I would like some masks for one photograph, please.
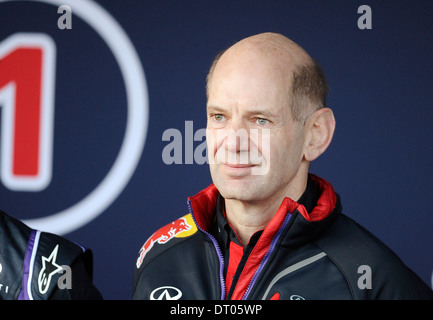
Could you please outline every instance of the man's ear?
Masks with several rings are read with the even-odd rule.
[[[328,147],[331,142],[335,129],[336,122],[333,113],[331,109],[327,108],[323,108],[316,111],[312,114],[310,116],[305,123],[306,137],[304,149],[304,156],[306,160],[310,162],[314,160],[320,156]]]

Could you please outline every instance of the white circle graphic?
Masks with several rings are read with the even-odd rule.
[[[79,16],[97,32],[106,43],[112,52],[118,64],[125,83],[127,102],[127,118],[125,135],[118,155],[109,172],[94,190],[78,203],[62,211],[46,217],[24,220],[26,224],[33,228],[62,235],[72,231],[86,224],[102,213],[118,196],[132,176],[140,159],[145,144],[148,122],[148,100],[147,87],[143,69],[138,56],[128,36],[114,18],[104,9],[95,2],[86,0],[27,0],[47,3],[55,6],[70,5],[73,14]],[[0,0],[2,2],[11,0]]]

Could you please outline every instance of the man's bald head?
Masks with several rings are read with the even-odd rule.
[[[243,63],[248,58],[253,64],[255,59],[266,60],[276,73],[287,80],[287,93],[292,109],[293,118],[297,121],[305,121],[308,116],[313,112],[326,106],[326,98],[328,91],[328,86],[323,72],[314,60],[309,56],[307,52],[297,44],[283,35],[276,33],[262,33],[244,39],[218,54],[214,60],[207,77],[207,81],[206,88],[208,97],[213,74],[219,62],[223,63],[237,61]]]

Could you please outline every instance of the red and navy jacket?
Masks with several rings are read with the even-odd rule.
[[[310,175],[319,195],[315,206],[308,212],[305,206],[286,197],[264,230],[259,233],[246,259],[232,270],[225,265],[231,262],[214,231],[219,193],[215,186],[211,185],[186,201],[190,213],[156,231],[145,243],[139,251],[134,274],[133,299],[207,299],[211,300],[224,299],[296,299],[433,299],[432,290],[385,245],[367,230],[342,213],[340,198],[326,180]]]

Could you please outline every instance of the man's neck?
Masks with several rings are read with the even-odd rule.
[[[234,199],[225,199],[225,207],[226,217],[231,226],[234,228],[243,246],[245,247],[254,233],[265,228],[274,216],[286,195],[282,193],[282,195],[261,201],[242,201]],[[305,191],[307,182],[305,182],[302,187],[298,188],[298,191],[293,193],[290,197],[294,200],[297,201]]]
[[[225,199],[225,209],[228,221],[235,230],[241,242],[244,247],[248,244],[249,240],[254,233],[260,230],[263,230],[272,218],[275,213],[279,205],[265,208],[254,204],[251,204],[240,201],[231,199]]]

